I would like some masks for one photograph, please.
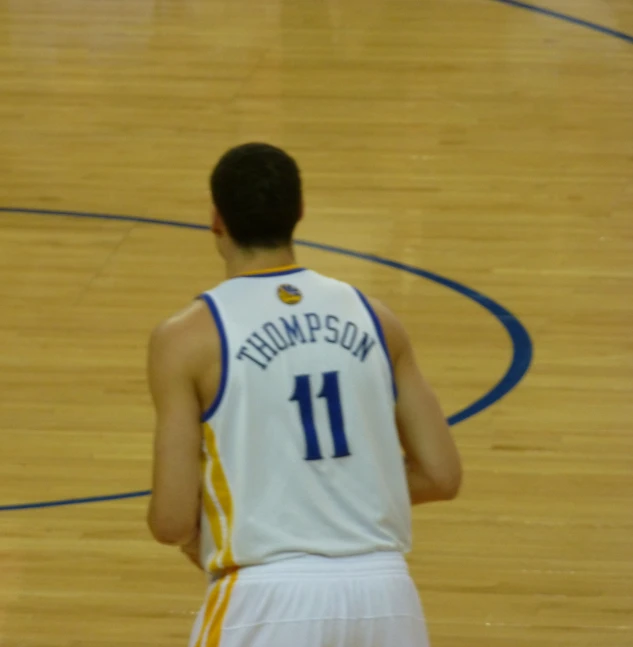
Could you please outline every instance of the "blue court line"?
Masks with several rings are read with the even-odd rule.
[[[517,386],[529,369],[532,360],[533,346],[528,332],[518,319],[504,307],[481,293],[457,282],[424,269],[371,254],[325,244],[302,240],[295,240],[298,245],[318,250],[336,253],[371,262],[402,271],[430,280],[452,290],[473,301],[491,313],[502,325],[509,337],[512,344],[512,357],[508,367],[504,374],[494,386],[480,398],[448,418],[450,424],[455,425],[481,412],[499,400]],[[124,215],[70,211],[8,207],[0,207],[0,213],[12,213],[97,219],[167,226],[200,230],[210,230],[207,225]],[[145,496],[150,494],[150,490],[145,490],[118,494],[0,506],[0,511],[6,511],[100,502]]]
[[[629,43],[633,44],[633,36],[624,32],[612,29],[596,23],[578,18],[570,15],[539,6],[517,0],[491,0],[499,3],[533,12],[583,27],[609,36],[617,38]]]
[[[142,490],[117,494],[78,498],[21,504],[8,505],[0,506],[0,511],[6,511],[54,507],[109,501],[142,497],[147,496],[151,494],[151,490]]]
[[[133,222],[162,225],[190,229],[209,230],[208,226],[200,224],[182,222],[170,220],[164,220],[135,216],[122,215],[64,210],[34,209],[26,208],[0,207],[0,213],[16,213],[36,215],[67,216],[80,218],[97,219],[115,221]]]

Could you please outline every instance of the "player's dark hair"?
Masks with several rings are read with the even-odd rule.
[[[295,160],[283,150],[264,143],[248,143],[230,149],[220,159],[211,174],[210,185],[213,201],[222,218],[231,237],[239,246],[248,248],[284,246],[290,244],[294,229],[301,216],[302,204],[302,193],[300,172]]]

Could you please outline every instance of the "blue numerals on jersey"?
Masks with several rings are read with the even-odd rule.
[[[318,397],[326,400],[329,419],[335,452],[332,458],[340,458],[350,455],[344,425],[340,396],[338,377],[337,371],[323,373],[323,385]],[[295,390],[289,401],[297,401],[306,440],[306,460],[322,460],[322,456],[320,448],[314,419],[311,386],[311,379],[309,375],[300,375],[295,377]]]

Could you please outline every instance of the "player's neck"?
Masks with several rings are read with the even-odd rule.
[[[296,261],[293,248],[290,246],[281,248],[269,249],[247,250],[235,249],[228,259],[226,258],[226,268],[227,278],[231,278],[245,274],[261,272],[295,265]]]

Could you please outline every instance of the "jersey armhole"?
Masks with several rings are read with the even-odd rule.
[[[219,407],[226,389],[228,368],[228,344],[225,329],[216,304],[213,298],[208,293],[203,293],[197,298],[203,300],[206,304],[216,325],[220,339],[221,353],[221,370],[220,383],[215,398],[207,410],[201,415],[201,422],[205,423],[213,416]]]
[[[372,320],[381,345],[383,349],[389,368],[391,379],[394,400],[397,400],[398,395],[393,366],[386,341],[381,323],[375,311],[363,293],[355,287],[354,289]]]

